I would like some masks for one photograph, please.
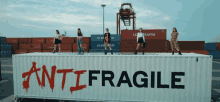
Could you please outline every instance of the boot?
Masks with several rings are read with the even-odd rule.
[[[172,55],[174,55],[174,51],[172,51]]]
[[[137,53],[137,49],[134,54],[136,55]]]
[[[111,51],[112,56],[113,54],[112,49]]]
[[[143,56],[144,54],[144,49],[143,51]]]
[[[105,54],[107,54],[107,50],[105,50]]]
[[[181,55],[182,55],[180,51],[178,51],[180,56]]]
[[[53,53],[55,53],[55,50],[53,50]]]

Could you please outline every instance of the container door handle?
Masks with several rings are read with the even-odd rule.
[[[197,63],[198,62],[198,58],[196,58]]]

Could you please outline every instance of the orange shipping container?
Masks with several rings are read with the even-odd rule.
[[[28,53],[28,50],[22,50],[18,49],[20,50],[15,50],[15,54],[21,54]]]
[[[145,35],[145,39],[154,40],[166,40],[166,29],[146,29],[148,30],[143,30],[143,32]],[[137,32],[138,34],[139,30],[121,30],[121,38],[122,40],[127,39],[137,39]]]
[[[61,51],[62,50],[72,50],[73,49],[72,46],[73,48],[72,44],[60,44]],[[57,44],[57,49],[59,49],[58,45]]]
[[[12,43],[10,44],[14,43],[18,43],[18,38],[6,38],[6,43]]]
[[[42,52],[41,48],[40,50],[35,50],[37,49],[33,50],[29,50],[29,53],[38,52]]]
[[[11,49],[13,50],[17,50],[19,48],[19,44],[17,43],[11,43]]]
[[[45,38],[32,38],[32,44],[39,44],[40,43],[44,44],[45,42]]]
[[[43,44],[43,50],[53,50],[54,48],[54,44]]]
[[[89,44],[87,42],[85,45],[85,43],[81,45],[84,47],[84,51],[87,51],[85,50],[89,49]],[[78,51],[78,47],[77,44],[73,44],[73,50],[74,52]]]
[[[30,44],[30,49],[35,50],[41,50],[42,48],[42,44]]]
[[[32,44],[19,44],[19,49],[23,50],[27,50],[30,49],[30,45]]]
[[[71,48],[71,50],[62,50],[61,48],[61,52],[73,52]]]

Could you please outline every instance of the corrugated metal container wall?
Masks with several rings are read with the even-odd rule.
[[[196,53],[200,54],[209,55],[209,51],[205,50],[181,50],[182,53]],[[173,52],[177,53],[179,52],[175,51]],[[169,50],[170,53],[173,51]]]
[[[208,51],[216,50],[216,43],[205,43],[205,50],[210,50]]]
[[[178,43],[180,50],[204,50],[204,46],[205,42],[203,41],[178,41]],[[171,50],[170,40],[169,43],[169,50]],[[174,50],[176,50],[175,47]]]
[[[90,49],[89,52],[104,52],[106,50],[102,49]],[[112,49],[112,52],[120,52],[120,49]],[[107,52],[111,52],[110,49],[107,49]]]
[[[166,52],[168,51],[168,47],[169,41],[165,40],[146,40],[147,43],[145,48],[145,52]],[[120,51],[125,52],[134,52],[136,50],[137,44],[137,40],[133,40],[127,41],[129,40],[124,40],[120,42]],[[142,53],[143,47],[142,49],[142,44],[141,44],[138,49],[138,53],[139,52],[141,51]]]
[[[143,33],[145,33],[145,39],[156,40],[166,40],[166,29],[155,29],[151,30],[143,30]],[[137,33],[140,31],[138,30],[121,30],[121,40],[128,39],[137,39]]]
[[[102,34],[96,34],[98,35],[92,34],[91,37],[91,41],[103,41],[104,37],[104,35]],[[121,39],[121,35],[115,34],[111,34],[111,41],[120,41]]]
[[[147,55],[143,56],[135,55],[120,55],[114,56],[86,53],[83,56],[69,53],[58,54],[48,53],[34,53],[32,54],[22,54],[14,55],[12,59],[13,61],[14,94],[15,97],[50,98],[64,100],[85,100],[102,101],[106,100],[121,101],[138,101],[171,102],[209,102],[211,98],[212,63],[212,57],[208,55],[190,54],[186,54],[182,56],[172,56],[165,54]],[[26,73],[35,67],[37,71],[38,79],[34,71],[28,83],[26,80],[30,74]],[[49,80],[52,84],[54,81],[54,86],[49,84],[48,77],[51,77],[51,72],[55,73],[54,78],[55,81]],[[63,72],[72,72],[66,74],[65,86],[63,82],[63,91],[62,86]],[[50,75],[46,78],[46,74],[42,75],[42,70]],[[41,88],[42,76],[45,78],[44,83]],[[77,72],[80,77],[78,83],[76,83],[77,77]],[[26,92],[25,87],[29,87]],[[174,86],[176,85],[184,85],[182,86]],[[164,86],[165,83],[168,86]]]
[[[82,43],[90,43],[90,39],[91,41],[90,37],[83,37],[82,39]],[[75,38],[75,43],[77,43],[77,38]]]
[[[54,38],[55,37],[50,37],[46,38],[46,44],[53,44]]]
[[[42,48],[42,44],[30,44],[30,49],[33,50],[41,50]]]
[[[35,49],[33,50],[29,50],[29,53],[38,52],[42,52],[42,50],[40,49]]]
[[[43,50],[49,50],[54,49],[54,44],[43,44]]]
[[[31,44],[32,42],[32,38],[18,38],[19,45],[20,44]]]
[[[0,44],[6,44],[6,37],[0,37]]]
[[[6,38],[6,43],[18,43],[18,38]]]
[[[71,37],[63,37],[63,38],[61,42],[63,44],[73,44],[75,42],[75,38]]]
[[[42,44],[40,43],[44,44],[46,42],[45,39],[46,38],[32,38],[32,44]]]
[[[22,54],[30,52],[27,50],[24,50],[18,49],[20,50],[15,50],[15,54]]]
[[[219,59],[220,57],[220,51],[209,51],[208,54],[213,56],[214,59]]]
[[[105,45],[103,42],[104,41],[91,41],[91,48],[94,49],[104,49]],[[111,48],[114,49],[120,49],[120,42],[118,41],[111,41],[110,44]],[[107,49],[109,49],[108,45],[106,45],[107,47]]]
[[[10,43],[7,43],[6,45],[6,49],[7,51],[11,51],[11,47],[12,48]]]

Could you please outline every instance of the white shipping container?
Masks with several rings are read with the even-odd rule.
[[[83,55],[78,55],[75,53],[32,53],[30,54],[19,54],[13,55],[13,65],[14,87],[14,96],[20,98],[34,98],[57,99],[61,100],[102,101],[130,101],[153,102],[210,102],[211,98],[211,89],[212,67],[212,56],[192,53],[183,53],[183,55],[171,55],[171,53],[159,53],[140,55],[129,55],[118,53],[113,54],[115,55],[107,55],[96,53],[86,53]],[[33,72],[29,78],[29,83],[24,83],[28,78],[29,72],[33,66],[33,62],[36,62],[36,68],[40,68],[37,71],[33,69]],[[43,67],[48,71],[48,76],[43,74],[45,78],[45,87],[41,85],[43,81],[42,79]],[[54,73],[54,86],[49,84],[49,79],[52,84],[53,82],[53,77],[51,77],[52,65],[57,67],[52,73]],[[79,83],[76,82],[77,78],[77,71],[81,70],[85,70],[84,74],[80,74]],[[77,83],[79,87],[80,85],[86,85],[84,89],[83,86],[81,86],[81,90],[69,91],[75,87]],[[65,85],[63,80],[64,74],[61,72],[68,71],[67,69],[75,69],[67,73],[66,74]],[[64,87],[62,91],[62,84],[64,83]],[[27,92],[24,87],[28,87]],[[26,77],[24,73],[27,73]],[[38,74],[39,80],[37,77]],[[183,86],[176,86],[181,85]]]

